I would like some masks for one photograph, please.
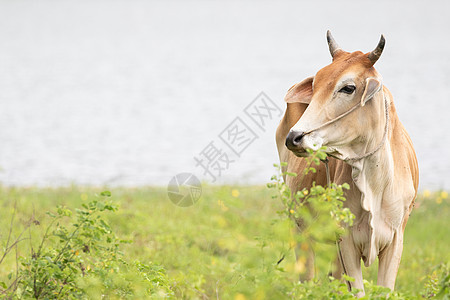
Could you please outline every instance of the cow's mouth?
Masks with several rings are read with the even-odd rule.
[[[339,160],[343,160],[343,154],[336,149],[331,147],[328,147],[327,151],[326,152],[328,156]]]
[[[308,157],[310,155],[306,150],[302,149],[295,149],[297,150],[292,150],[290,151],[294,153],[294,155],[296,155],[298,157]]]
[[[298,157],[302,157],[303,158],[307,157],[311,155],[306,149],[302,148],[298,148],[294,149],[289,149],[292,153]],[[326,152],[328,156],[338,159],[342,160],[342,153],[341,153],[337,150],[334,148],[330,147],[324,152]]]

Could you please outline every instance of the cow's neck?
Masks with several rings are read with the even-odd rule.
[[[377,108],[380,117],[381,125],[370,132],[367,133],[368,137],[366,141],[357,147],[353,147],[353,152],[358,155],[362,155],[369,152],[383,142],[383,146],[373,154],[365,158],[359,160],[346,162],[352,167],[352,178],[355,184],[361,193],[361,199],[351,199],[352,201],[360,201],[361,208],[369,213],[369,219],[370,231],[369,238],[365,254],[365,262],[366,266],[370,265],[375,259],[378,254],[379,249],[388,243],[391,238],[395,228],[388,226],[379,226],[384,223],[385,213],[383,210],[384,201],[390,201],[393,188],[394,177],[393,160],[391,149],[391,145],[389,141],[394,129],[394,125],[398,117],[395,113],[395,109],[390,109],[389,114],[389,124],[387,138],[383,141],[383,136],[385,128],[385,124],[384,101],[380,99],[372,99],[378,101],[373,104],[381,102],[383,106]]]
[[[371,203],[374,202],[380,202],[384,192],[391,184],[393,180],[393,160],[389,138],[392,134],[393,126],[397,117],[395,110],[391,110],[390,99],[387,99],[389,113],[388,126],[386,130],[386,109],[383,93],[379,93],[372,101],[371,113],[373,113],[379,117],[377,124],[370,130],[368,130],[365,138],[359,140],[359,142],[352,145],[349,152],[353,155],[361,157],[375,149],[381,144],[381,148],[369,156],[362,159],[347,162],[352,168],[352,176],[353,180],[360,190],[362,194],[361,204],[364,209],[369,211],[377,205],[381,205],[381,203]],[[388,130],[386,138],[384,138],[384,132]]]
[[[362,194],[361,203],[362,208],[367,211],[378,210],[384,195],[387,189],[391,188],[394,177],[393,166],[393,159],[389,143],[386,141],[380,150],[368,157],[354,162],[350,162],[352,169],[352,178],[358,188]]]

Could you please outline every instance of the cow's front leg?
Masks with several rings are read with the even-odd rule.
[[[361,264],[361,254],[359,250],[355,246],[351,235],[347,235],[342,238],[340,242],[338,242],[338,256],[342,265],[343,272],[347,275],[354,278],[354,282],[348,282],[349,287],[352,289],[357,289],[361,291],[356,294],[357,297],[361,297],[365,295],[362,275]]]
[[[377,285],[385,286],[393,290],[395,285],[395,282],[401,258],[402,254],[403,246],[403,233],[401,230],[397,230],[397,231],[394,235],[392,243],[390,244],[379,253],[379,265],[378,272]]]

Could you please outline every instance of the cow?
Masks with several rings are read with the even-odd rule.
[[[280,160],[288,164],[283,171],[299,173],[307,166],[305,158],[308,154],[307,149],[316,150],[324,146],[329,157],[329,169],[331,181],[337,184],[349,183],[350,188],[345,194],[346,200],[343,205],[349,208],[355,216],[354,225],[348,228],[348,233],[338,241],[339,251],[337,267],[332,275],[339,279],[343,273],[354,278],[354,282],[348,282],[350,288],[355,288],[361,290],[356,296],[364,296],[364,290],[361,265],[361,259],[366,267],[371,265],[378,256],[379,262],[377,284],[394,290],[394,288],[403,248],[403,237],[406,224],[413,207],[418,187],[418,163],[410,137],[398,117],[391,93],[383,83],[382,78],[373,66],[380,57],[385,45],[385,39],[382,35],[376,48],[370,52],[347,52],[341,49],[328,30],[327,40],[332,59],[332,63],[318,71],[315,76],[309,77],[291,87],[284,98],[287,105],[286,112],[276,131],[276,139]],[[299,177],[284,177],[285,181],[293,193],[306,188],[310,188],[313,182],[322,185],[327,184],[325,166],[320,166],[316,173],[310,173],[300,181]],[[314,275],[313,267],[314,261],[313,252],[308,252],[306,265],[307,271],[303,279],[311,279]]]

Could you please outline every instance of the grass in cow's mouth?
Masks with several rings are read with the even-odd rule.
[[[203,196],[195,205],[185,208],[175,206],[167,197],[165,187],[117,188],[111,190],[111,197],[105,194],[99,198],[106,198],[119,208],[117,212],[109,211],[101,215],[120,239],[130,241],[120,245],[120,259],[124,261],[104,274],[99,267],[92,275],[87,264],[76,279],[80,288],[93,297],[107,293],[111,298],[131,298],[141,296],[160,298],[204,299],[208,298],[231,299],[283,299],[300,298],[300,293],[319,293],[327,289],[331,298],[341,287],[323,281],[320,286],[313,283],[298,285],[296,281],[303,265],[296,263],[291,245],[292,239],[289,222],[280,220],[277,211],[283,210],[281,203],[272,199],[270,190],[263,186],[203,186]],[[450,221],[450,205],[447,191],[434,192],[424,191],[418,196],[405,233],[404,250],[396,286],[399,293],[390,299],[430,298],[437,294],[448,281]],[[42,238],[45,229],[53,219],[44,212],[49,211],[57,212],[56,205],[64,205],[72,211],[74,215],[61,218],[59,222],[68,228],[75,222],[76,209],[97,199],[102,189],[73,186],[68,188],[47,189],[43,188],[12,188],[0,187],[1,208],[0,217],[1,246],[6,245],[14,203],[18,203],[11,237],[15,238],[32,215],[35,221],[17,247],[19,261],[31,260],[29,237],[36,243]],[[13,251],[0,264],[0,291],[14,282],[16,268],[26,268],[16,264],[16,257]],[[376,267],[364,269],[364,277],[376,283]],[[92,249],[82,248],[76,255],[96,255]],[[387,294],[368,283],[368,293]],[[55,249],[60,240],[54,239],[45,245]],[[18,290],[15,297],[26,294],[25,290]],[[5,253],[2,247],[0,257]]]

